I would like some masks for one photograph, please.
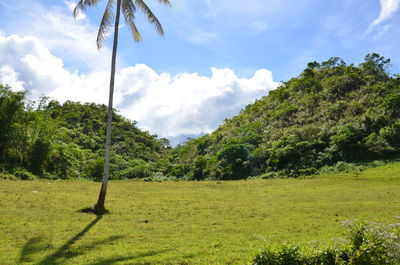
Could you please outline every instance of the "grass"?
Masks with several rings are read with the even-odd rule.
[[[340,238],[344,231],[341,221],[358,218],[363,220],[389,223],[396,222],[395,216],[400,215],[400,163],[394,163],[360,172],[324,175],[309,179],[283,179],[219,182],[173,182],[157,183],[135,182],[110,182],[106,205],[111,213],[100,218],[90,214],[77,212],[82,208],[94,205],[100,187],[100,183],[84,182],[4,181],[0,181],[0,264],[32,264],[36,265],[65,264],[103,265],[118,264],[247,264],[259,249],[269,244],[287,242],[299,244],[306,244],[311,241],[320,246],[326,246],[334,238]]]

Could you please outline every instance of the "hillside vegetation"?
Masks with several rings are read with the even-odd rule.
[[[251,176],[260,176],[266,178],[278,176],[294,176],[313,174],[325,166],[364,162],[379,159],[388,159],[397,158],[400,153],[400,77],[396,75],[392,76],[388,73],[389,60],[377,54],[370,54],[365,57],[365,61],[358,66],[345,64],[340,58],[333,58],[323,63],[311,62],[299,76],[281,84],[279,88],[271,92],[266,96],[243,109],[239,115],[227,120],[215,131],[209,135],[190,140],[173,150],[170,160],[173,166],[168,174],[193,179],[239,179]]]
[[[0,174],[4,178],[15,176],[22,179],[30,179],[36,176],[47,178],[87,178],[96,180],[102,177],[105,139],[105,124],[107,109],[105,105],[89,104],[84,104],[68,101],[63,104],[43,98],[38,102],[30,102],[26,101],[24,92],[12,92],[9,87],[0,86]],[[158,167],[157,162],[168,145],[168,141],[152,135],[137,128],[134,123],[115,113],[113,119],[113,139],[111,169],[111,177],[114,179],[150,176]]]
[[[311,62],[299,76],[282,83],[277,89],[243,109],[237,116],[226,120],[219,128],[209,135],[190,140],[172,149],[166,140],[138,129],[133,123],[114,112],[111,179],[139,178],[148,180],[173,178],[192,180],[213,179],[217,180],[240,179],[251,177],[269,178],[286,176],[293,177],[318,173],[323,168],[333,166],[340,170],[347,167],[347,163],[363,163],[375,160],[398,159],[400,152],[400,76],[388,73],[389,60],[377,54],[370,54],[365,57],[365,61],[357,66],[345,64],[340,58],[333,58],[323,63]],[[77,103],[68,101],[63,104],[43,98],[37,103],[26,102],[24,92],[12,92],[9,88],[0,86],[0,178],[13,178],[30,179],[36,176],[48,178],[73,178],[82,177],[96,180],[101,177],[104,151],[106,106],[102,105]]]

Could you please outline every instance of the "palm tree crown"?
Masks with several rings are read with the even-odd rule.
[[[142,39],[141,35],[137,27],[135,22],[137,9],[140,9],[150,23],[154,25],[156,30],[160,35],[165,35],[161,24],[157,18],[143,0],[121,0],[121,10],[125,19],[126,24],[128,25],[133,37],[136,42],[140,42]],[[113,11],[116,0],[108,0],[100,25],[97,36],[97,47],[101,48],[103,45],[107,35],[107,33],[113,24],[114,18],[114,13]],[[73,12],[74,17],[76,18],[80,12],[85,12],[87,7],[92,7],[98,4],[102,0],[80,0],[76,6]],[[169,0],[158,0],[159,3],[167,5],[171,5]]]

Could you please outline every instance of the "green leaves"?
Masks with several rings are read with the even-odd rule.
[[[43,98],[38,104],[33,104],[28,108],[25,104],[24,92],[14,92],[0,85],[0,148],[0,165],[4,165],[0,171],[9,170],[18,174],[19,178],[26,178],[32,173],[42,177],[67,179],[80,177],[98,180],[101,176],[103,171],[103,149],[105,141],[105,122],[107,109],[104,105],[88,104],[82,104],[68,101],[63,104]],[[113,137],[112,155],[113,178],[147,177],[156,173],[159,169],[155,165],[166,148],[167,142],[137,128],[134,123],[114,113],[114,129],[115,133]]]
[[[297,246],[284,245],[277,247],[270,247],[258,253],[254,259],[252,264],[257,265],[348,265],[378,265],[385,264],[392,265],[399,264],[400,260],[399,252],[400,248],[398,243],[400,239],[399,236],[400,231],[399,224],[386,225],[382,224],[368,224],[361,222],[356,223],[351,223],[348,234],[346,244],[335,244],[335,247],[319,250],[307,251],[303,251]]]
[[[73,14],[75,18],[78,16],[79,12],[85,12],[87,7],[91,7],[96,5],[100,0],[80,0],[77,5],[74,9]]]
[[[149,22],[154,25],[154,26],[156,30],[160,35],[164,35],[164,32],[161,24],[158,20],[156,16],[153,14],[151,10],[146,4],[143,0],[135,0],[135,3],[137,6],[143,13]],[[158,1],[164,3],[168,3],[170,2],[165,0],[163,1]],[[133,1],[131,0],[123,0],[126,1]]]
[[[143,0],[121,0],[121,10],[125,20],[126,24],[128,25],[134,40],[139,43],[142,39],[141,35],[136,24],[136,13],[138,9],[145,15],[150,24],[154,25],[155,28],[158,34],[165,35],[161,24],[158,19],[147,5]],[[106,39],[108,35],[109,30],[114,24],[114,8],[115,0],[108,0],[107,4],[105,8],[101,22],[99,27],[96,44],[99,49],[103,46]],[[73,14],[75,18],[79,15],[79,12],[85,12],[86,8],[94,6],[101,0],[80,0],[74,10]],[[171,6],[170,1],[168,0],[158,0],[158,2],[162,4]]]
[[[132,0],[123,0],[122,5],[122,11],[125,18],[125,20],[128,25],[134,40],[138,42],[142,40],[142,39],[141,35],[136,26],[135,21],[135,17],[136,7],[133,2]]]
[[[108,0],[100,25],[97,36],[97,40],[96,42],[99,49],[104,45],[104,42],[107,36],[109,29],[113,24],[114,18],[113,8],[114,0]]]
[[[279,172],[278,175],[295,176],[312,173],[325,166],[332,166],[339,162],[352,163],[366,162],[372,159],[386,159],[400,155],[400,133],[399,125],[400,84],[398,76],[391,77],[386,71],[389,60],[376,54],[371,54],[366,56],[366,61],[358,66],[346,65],[340,58],[334,57],[323,63],[313,62],[297,77],[292,78],[253,104],[247,106],[236,116],[228,120],[210,135],[189,141],[176,150],[172,163],[179,163],[181,168],[193,168],[199,155],[207,161],[205,171],[210,172],[206,177],[219,178],[226,176],[230,178],[243,178]],[[234,152],[232,144],[246,145],[250,153],[245,159],[240,152]]]

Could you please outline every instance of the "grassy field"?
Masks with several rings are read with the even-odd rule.
[[[97,218],[93,215],[77,211],[82,208],[91,206],[96,199],[100,184],[88,182],[48,182],[0,181],[0,264],[74,264],[97,265],[124,264],[247,264],[258,250],[268,244],[285,242],[305,244],[311,241],[322,246],[328,245],[332,238],[339,238],[345,233],[341,221],[358,218],[364,220],[391,223],[400,215],[400,163],[395,163],[361,172],[320,176],[308,179],[255,180],[228,182],[178,182],[156,183],[134,182],[110,182],[107,205],[111,212],[102,218]]]

